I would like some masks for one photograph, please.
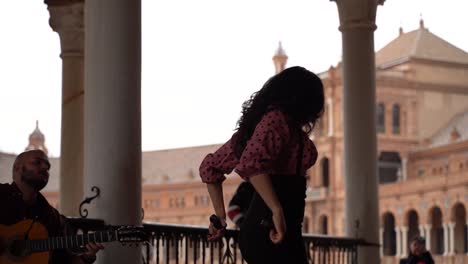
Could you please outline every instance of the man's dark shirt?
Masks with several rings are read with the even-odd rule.
[[[64,234],[64,224],[58,211],[49,204],[43,195],[39,193],[35,204],[31,206],[26,204],[22,198],[22,194],[16,184],[12,183],[13,184],[0,184],[0,224],[8,226],[15,224],[23,220],[32,219],[34,223],[38,222],[45,226],[48,232],[48,237],[61,236]],[[51,255],[49,263],[70,263],[73,257],[73,255],[63,250],[55,250]]]
[[[431,255],[427,250],[426,252],[425,252],[418,256],[414,255],[410,255],[405,263],[406,264],[434,264],[434,261]]]

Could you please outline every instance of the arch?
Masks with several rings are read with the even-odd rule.
[[[327,235],[328,233],[328,217],[325,215],[323,215],[319,217],[319,219],[318,224],[319,222],[318,233],[320,234]]]
[[[386,151],[382,151],[379,156],[378,163],[379,183],[388,183],[395,182],[398,180],[402,165],[402,161],[399,153],[397,152]]]
[[[383,254],[386,256],[394,256],[396,253],[396,241],[395,222],[395,218],[393,214],[389,212],[388,212],[383,215]]]
[[[411,240],[415,237],[420,235],[419,224],[419,216],[416,210],[412,209],[407,213],[407,222],[408,230],[407,241],[407,245],[410,245]]]
[[[383,103],[378,103],[376,111],[377,117],[376,124],[377,122],[377,132],[380,133],[385,133],[385,104]]]
[[[322,185],[324,187],[329,187],[329,160],[327,157],[323,157],[325,158],[322,158],[320,166],[321,167],[321,171]]]
[[[392,108],[392,133],[395,134],[400,134],[401,118],[400,112],[401,112],[399,104],[394,104]]]
[[[456,254],[459,254],[468,252],[467,247],[467,220],[466,211],[465,206],[461,203],[456,203],[452,208],[451,216],[452,220],[455,224],[454,231],[454,250]]]
[[[436,206],[431,208],[430,213],[431,230],[430,232],[431,240],[430,238],[431,242],[430,248],[433,253],[439,255],[443,254],[444,250],[444,229],[442,223],[442,212],[440,208]]]

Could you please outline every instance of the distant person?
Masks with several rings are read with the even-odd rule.
[[[251,183],[246,181],[242,181],[239,185],[229,203],[227,214],[230,220],[235,224],[237,228],[240,228],[253,197],[255,191]]]
[[[21,153],[17,156],[14,162],[12,171],[13,183],[0,184],[0,226],[2,229],[0,236],[0,242],[4,242],[5,237],[2,236],[19,232],[26,240],[32,237],[34,232],[30,230],[41,230],[36,228],[41,225],[45,228],[47,237],[64,236],[65,232],[65,218],[54,208],[48,203],[46,198],[39,192],[48,184],[50,164],[48,158],[44,152],[40,150],[32,150]],[[46,263],[55,264],[82,263],[86,264],[93,263],[96,259],[96,253],[104,247],[100,244],[90,243],[86,245],[86,252],[79,254],[75,254],[67,250],[53,250],[49,258],[46,257]],[[22,263],[21,259],[12,260],[6,255],[4,251],[0,251],[0,264],[4,261],[10,261],[6,263]],[[43,263],[44,256],[36,254],[29,256],[27,263]],[[22,252],[22,247],[16,247],[16,252]]]
[[[430,253],[426,248],[425,243],[426,245],[426,242],[424,238],[420,236],[416,236],[411,240],[410,245],[410,253],[404,264],[434,264],[434,261]]]
[[[251,183],[255,190],[252,200],[241,225],[239,237],[239,245],[243,258],[250,264],[266,264],[283,263],[300,264],[307,263],[307,257],[302,235],[302,224],[304,216],[306,184],[305,172],[317,161],[317,150],[309,136],[315,124],[324,111],[324,95],[323,84],[318,76],[302,67],[292,67],[284,70],[269,79],[260,90],[256,92],[243,105],[242,114],[238,122],[237,130],[230,140],[213,153],[206,156],[200,165],[200,176],[207,186],[218,221],[212,221],[209,227],[208,240],[217,240],[223,236],[226,226],[226,213],[224,205],[222,183],[225,179],[225,175],[235,170],[243,179]]]

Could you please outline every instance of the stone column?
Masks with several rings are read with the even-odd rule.
[[[407,157],[403,157],[402,160],[401,172],[402,180],[405,181],[407,180],[408,173],[407,164],[407,159],[408,161]]]
[[[394,254],[398,257],[402,256],[401,255],[401,238],[400,227],[395,227],[396,239],[396,254]]]
[[[92,186],[100,187],[100,196],[90,204],[90,217],[104,219],[106,224],[119,225],[141,225],[141,84],[141,0],[101,0],[99,1],[87,1],[85,7],[85,92],[85,143],[84,147],[85,159],[85,191],[89,192]],[[99,253],[98,259],[99,263],[141,263],[141,252],[140,247],[123,247],[116,243],[106,245],[106,249]]]
[[[453,222],[451,222],[447,224],[448,226],[449,235],[448,233],[449,240],[448,242],[449,246],[447,251],[448,255],[454,255],[455,253],[455,235],[454,231],[455,227],[455,223]]]
[[[79,216],[79,205],[83,198],[83,136],[84,132],[83,123],[84,110],[83,61],[84,39],[83,12],[84,0],[67,1],[65,5],[60,1],[49,0],[45,2],[48,6],[50,17],[49,23],[51,27],[60,36],[62,65],[62,97],[61,130],[60,173],[60,212],[65,215],[70,216]]]
[[[423,225],[419,225],[418,229],[419,227],[419,235],[425,238],[426,238],[426,235],[425,230]]]
[[[443,254],[444,256],[448,255],[449,249],[449,228],[448,224],[444,223],[443,225],[444,237],[444,249]]]
[[[405,257],[408,255],[408,228],[407,226],[403,226],[401,227],[402,237],[402,256]]]
[[[378,0],[336,0],[340,19],[340,29],[342,33],[343,59],[343,101],[344,133],[344,153],[346,204],[346,232],[348,236],[357,236],[369,242],[377,243],[379,238],[378,200],[377,159],[377,151],[375,109],[376,98],[375,93],[375,65],[374,42],[375,18]],[[379,249],[375,247],[360,247],[358,255],[358,263],[364,264],[369,263],[375,264],[379,257]]]
[[[431,229],[432,225],[431,224],[428,224],[424,225],[424,226],[426,237],[425,237],[426,239],[426,248],[429,252],[431,249]]]

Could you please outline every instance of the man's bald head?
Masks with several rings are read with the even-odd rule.
[[[19,170],[23,166],[26,161],[32,159],[37,158],[46,161],[49,167],[50,167],[50,163],[49,163],[47,155],[41,150],[31,150],[20,153],[17,157],[16,156],[12,169],[12,173],[13,179],[15,179],[15,175],[17,175]]]

